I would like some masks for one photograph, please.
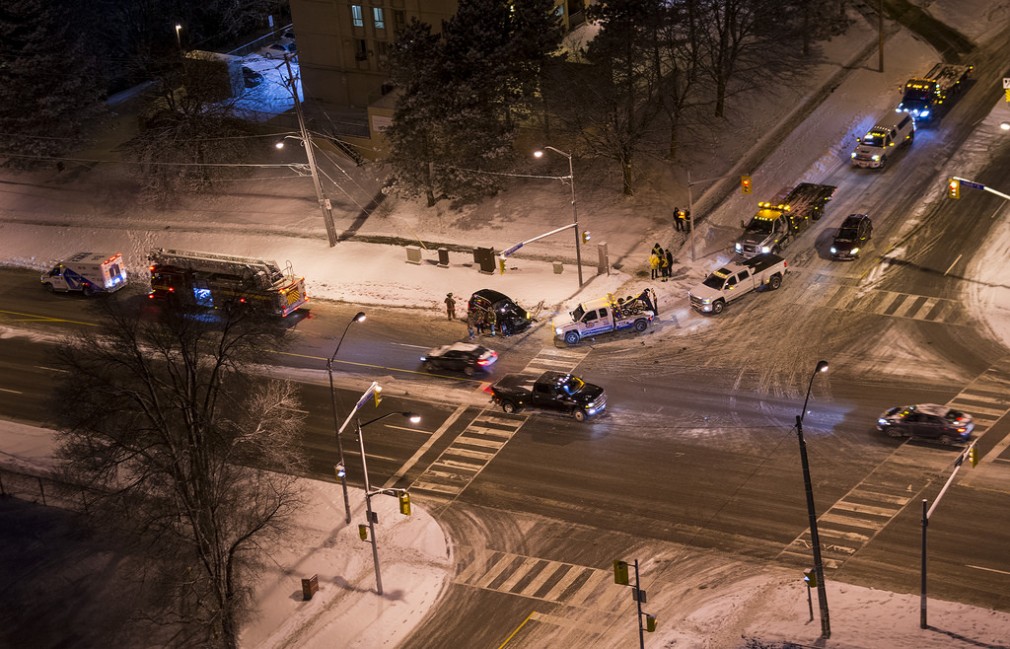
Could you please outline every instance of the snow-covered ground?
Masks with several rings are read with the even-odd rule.
[[[142,275],[147,251],[159,247],[206,250],[291,261],[316,298],[414,308],[431,317],[441,317],[445,292],[467,295],[477,288],[496,288],[528,306],[543,301],[548,309],[561,309],[575,297],[615,291],[643,276],[645,256],[653,240],[680,245],[667,217],[673,204],[685,204],[684,188],[669,187],[669,177],[659,174],[645,178],[636,201],[616,197],[616,180],[597,168],[580,168],[579,223],[593,232],[593,243],[607,241],[614,266],[610,275],[595,276],[595,266],[586,266],[588,286],[578,292],[570,233],[531,245],[510,260],[506,274],[478,274],[470,254],[452,252],[448,269],[436,266],[437,252],[425,248],[421,265],[407,264],[404,246],[346,241],[329,248],[308,180],[265,176],[235,188],[233,196],[204,202],[183,198],[175,210],[120,209],[113,193],[76,191],[49,178],[0,185],[0,261],[39,270],[82,248],[123,251],[133,274]],[[244,631],[243,646],[257,649],[394,646],[421,620],[452,577],[451,546],[433,519],[418,508],[410,519],[398,515],[393,499],[379,499],[379,548],[387,597],[375,596],[370,549],[343,520],[339,490],[334,484],[305,482],[309,501],[299,530],[272,556],[277,568],[259,588],[257,620]],[[719,648],[742,636],[828,647],[1010,647],[1010,615],[948,602],[930,601],[930,629],[919,630],[918,597],[829,582],[833,636],[818,643],[819,625],[808,621],[805,589],[792,571],[769,567],[763,575],[727,587],[678,593],[676,605],[660,612],[660,629],[647,639],[650,646]],[[500,196],[486,205],[455,211],[442,206],[430,211],[410,202],[389,199],[361,224],[358,207],[370,201],[377,185],[370,170],[347,168],[337,231],[352,229],[365,236],[502,248],[571,222],[567,188],[558,181],[529,181],[522,192]],[[873,73],[873,63],[861,62],[819,110],[753,174],[756,184],[766,178],[811,180],[848,151],[853,137],[893,101],[895,85],[937,59],[928,47],[900,30],[887,41],[887,75]],[[992,260],[1010,258],[1010,226],[1001,225],[967,273],[973,278],[971,299],[983,305],[991,331],[1010,346],[1010,288],[996,278],[1002,268]],[[974,39],[1006,35],[1010,19],[1009,0],[937,0],[916,2]],[[47,431],[0,421],[5,464],[44,468],[51,463],[52,441]],[[1010,114],[1002,100],[940,177],[954,173],[968,178],[1008,136],[997,128]],[[875,30],[862,23],[824,47],[827,61],[817,73],[823,81],[876,38]],[[713,158],[732,160],[772,124],[750,121],[747,132]],[[677,257],[678,265],[695,275],[715,264],[719,253],[704,253],[691,265],[685,248]],[[300,601],[300,578],[318,573],[321,591],[309,602]],[[683,286],[673,281],[659,287],[661,304],[683,303]],[[356,490],[354,521],[363,519],[363,496]],[[810,140],[836,143],[824,150],[799,145]],[[717,169],[712,160],[698,166],[695,178]],[[565,261],[562,275],[554,274],[554,258]],[[782,119],[782,111],[767,110],[767,121]],[[728,199],[749,212],[742,195]],[[582,251],[595,263],[595,246]]]

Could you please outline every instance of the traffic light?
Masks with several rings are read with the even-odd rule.
[[[399,495],[399,503],[400,513],[406,516],[411,515],[411,505],[409,493],[405,491]]]
[[[382,397],[381,395],[382,387],[377,385],[373,391],[373,397],[376,409],[380,405]]]
[[[948,181],[948,198],[953,199],[960,199],[960,180],[956,178],[950,178]]]
[[[804,581],[809,588],[817,587],[817,578],[815,569],[812,568],[804,571]]]
[[[655,632],[657,624],[655,615],[646,614],[646,625],[645,630],[649,632]]]
[[[591,238],[591,233],[588,231],[583,231],[581,234],[583,244],[584,243],[589,243],[589,242]]]
[[[973,467],[977,466],[978,460],[978,456],[977,449],[974,445],[969,448],[968,453],[968,458],[971,465]]]
[[[629,585],[629,566],[627,562],[619,560],[614,560],[613,564],[615,583],[621,585]]]
[[[504,274],[506,271],[506,259],[504,258],[499,258],[499,266],[500,274]]]
[[[343,480],[346,475],[346,467],[341,463],[337,463],[339,464],[334,465],[335,475],[338,480]]]
[[[368,539],[368,526],[365,524],[359,524],[358,527],[359,532],[359,536],[363,542]]]
[[[748,175],[742,175],[740,178],[741,189],[743,194],[752,194],[752,186],[751,177]]]

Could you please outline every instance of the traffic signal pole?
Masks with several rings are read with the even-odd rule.
[[[951,176],[948,181],[948,197],[953,198],[960,198],[960,186],[962,185],[969,188],[989,192],[1005,200],[1010,200],[1010,195],[996,190],[982,183],[956,176]]]

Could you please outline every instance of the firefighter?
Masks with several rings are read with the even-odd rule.
[[[450,321],[455,319],[455,307],[456,303],[451,292],[446,294],[447,295],[444,301],[446,306],[447,316]]]
[[[675,213],[677,226],[677,231],[689,232],[690,227],[690,211],[688,210],[676,209]]]

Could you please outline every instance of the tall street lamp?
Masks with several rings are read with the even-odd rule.
[[[828,371],[828,362],[822,359],[817,364],[815,369],[811,376],[805,398],[802,411],[796,418],[796,429],[799,443],[805,487],[815,573],[816,577],[823,639],[830,638],[830,626],[823,567],[815,507],[805,441],[803,436],[802,425],[811,391],[814,378],[820,373]]]
[[[362,424],[356,417],[355,421],[358,435],[364,480],[366,503],[366,508],[376,581],[377,593],[380,597],[383,593],[374,524],[377,518],[371,509],[371,498],[373,494],[370,487],[366,462],[366,456],[364,448],[362,428],[392,415],[400,415],[408,419],[412,423],[418,423],[422,419],[419,415],[409,412],[391,412],[368,421]],[[386,490],[379,490],[374,493],[381,493]]]
[[[285,55],[284,60],[287,69],[288,81],[293,99],[296,117],[299,124],[300,138],[305,149],[310,172],[318,202],[322,213],[330,247],[334,247],[337,242],[337,235],[333,219],[330,199],[325,196],[319,178],[314,152],[314,146],[306,126],[297,87],[290,63],[290,55]]]
[[[346,466],[341,439],[341,433],[342,429],[339,425],[337,411],[333,378],[333,364],[344,338],[351,324],[364,321],[366,317],[365,312],[358,312],[348,323],[343,332],[332,355],[327,360],[327,368],[329,379],[331,402],[338,452],[338,464],[334,471],[341,483],[346,515],[346,523],[351,524],[351,513],[346,478]]]
[[[573,155],[548,145],[544,145],[543,149],[549,150],[561,155],[567,159],[569,167],[569,175],[561,178],[569,181],[571,189],[571,200],[576,249],[576,260],[578,272],[579,287],[582,288],[583,284],[583,274],[581,262],[581,239],[579,231],[573,165]],[[538,150],[534,152],[534,157],[541,158],[544,154],[544,150]]]
[[[175,26],[175,33],[176,33],[178,49],[182,51],[181,37],[181,33],[182,25],[177,23]]]

